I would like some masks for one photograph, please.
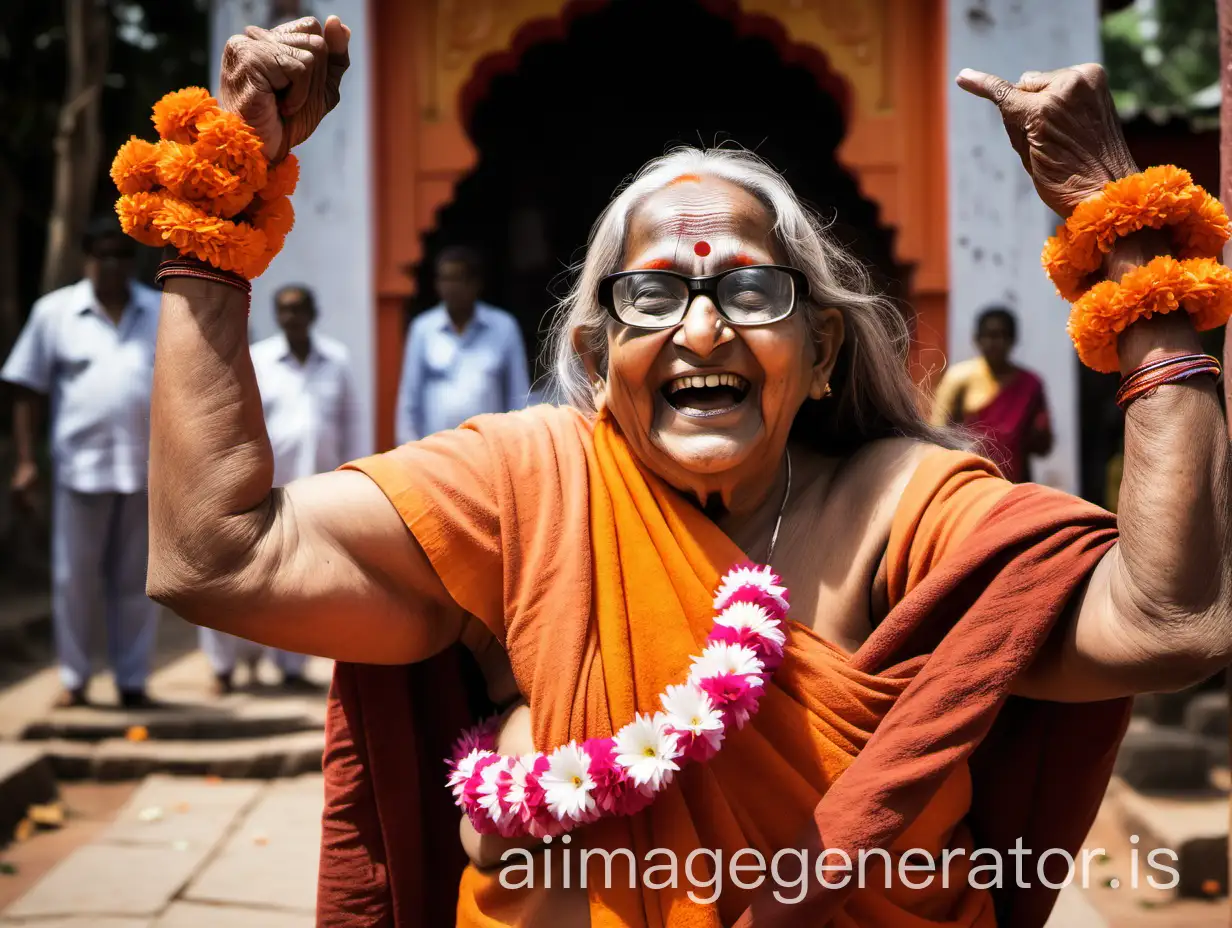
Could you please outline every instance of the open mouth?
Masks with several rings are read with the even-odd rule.
[[[674,379],[665,384],[662,389],[663,396],[672,408],[686,415],[701,417],[720,415],[736,408],[747,398],[751,384],[740,375],[724,372],[683,376]]]

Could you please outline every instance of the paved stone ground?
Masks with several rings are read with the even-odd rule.
[[[215,928],[312,928],[323,785],[319,774],[272,782],[155,776],[146,779],[107,825],[96,829],[93,837],[62,858],[30,888],[0,912],[0,928]],[[46,837],[39,835],[17,848],[34,847]]]

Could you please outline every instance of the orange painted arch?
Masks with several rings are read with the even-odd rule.
[[[895,259],[914,270],[910,295],[917,322],[912,366],[921,381],[940,368],[945,349],[948,286],[945,157],[945,0],[700,0],[709,11],[733,21],[741,33],[769,39],[787,63],[806,67],[843,111],[848,129],[836,157],[856,181],[863,196],[878,205],[881,223],[895,230]],[[375,159],[376,405],[378,448],[392,447],[394,411],[405,335],[404,305],[414,288],[408,270],[421,260],[423,236],[435,226],[437,211],[452,200],[456,183],[474,167],[478,155],[467,134],[470,115],[495,76],[515,70],[525,50],[541,42],[565,40],[570,22],[605,5],[609,0],[369,0],[374,44],[373,150]]]

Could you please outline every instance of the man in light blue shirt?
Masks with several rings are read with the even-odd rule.
[[[397,406],[395,430],[399,445],[458,425],[476,415],[522,408],[526,405],[530,387],[525,351],[519,325],[510,313],[477,300],[483,283],[479,256],[469,248],[453,247],[443,250],[436,264],[436,288],[442,302],[417,317],[412,323],[406,344]]]
[[[89,639],[102,625],[106,627],[107,651],[122,705],[131,709],[151,706],[145,690],[159,607],[145,596],[148,537],[146,492],[152,369],[161,295],[131,279],[135,246],[112,217],[92,223],[84,240],[86,278],[38,299],[0,375],[15,388],[14,433],[18,459],[11,486],[19,499],[31,493],[39,479],[35,450],[36,418],[44,396],[51,399],[53,625],[63,690],[58,705],[81,704],[91,672]]]

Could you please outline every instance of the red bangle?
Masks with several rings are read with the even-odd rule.
[[[1219,378],[1222,372],[1219,360],[1211,355],[1201,354],[1187,354],[1163,359],[1140,366],[1124,378],[1116,394],[1117,405],[1123,410],[1136,400],[1154,393],[1159,387],[1180,382],[1196,376],[1209,374]]]
[[[251,292],[251,283],[240,275],[218,269],[202,261],[182,256],[178,256],[162,261],[154,278],[161,287],[166,279],[174,277],[187,277],[205,280],[233,287],[250,296]]]

